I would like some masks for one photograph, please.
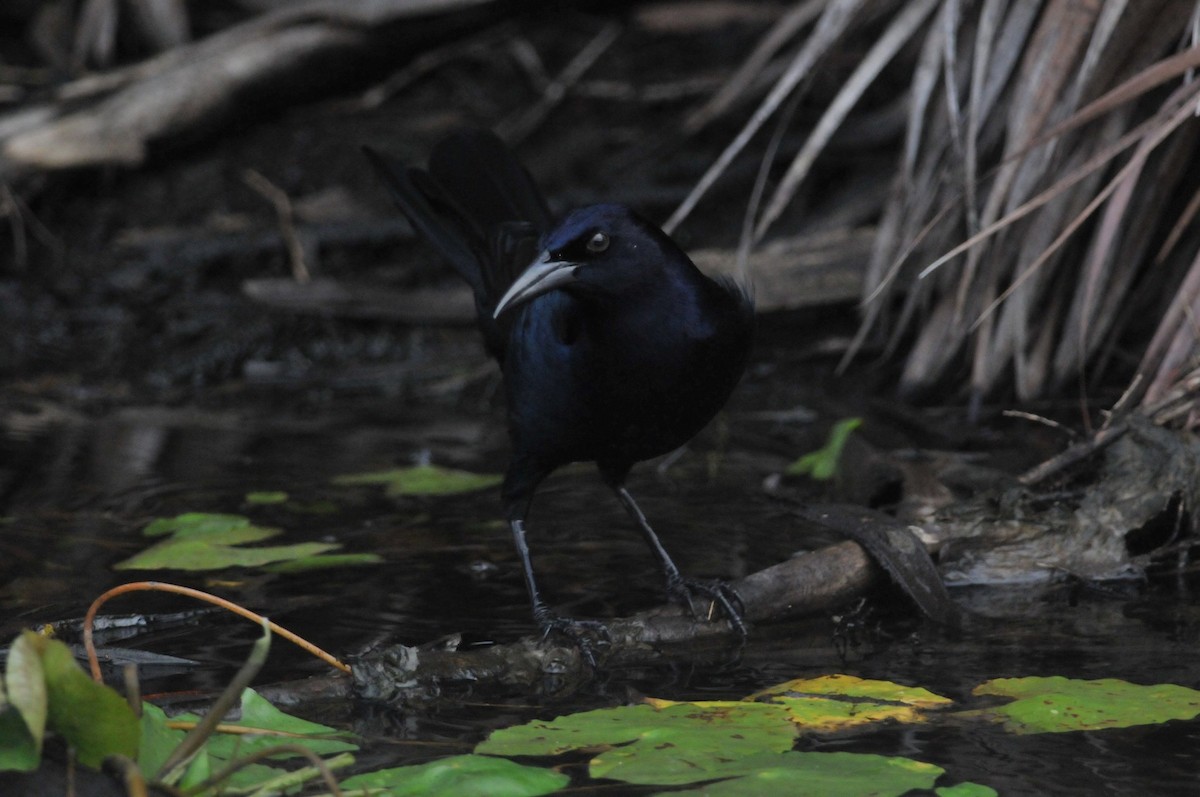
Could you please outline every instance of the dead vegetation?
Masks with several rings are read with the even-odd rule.
[[[886,354],[904,359],[900,387],[912,393],[965,382],[976,401],[1010,388],[1023,400],[1133,374],[1125,405],[1148,408],[1187,384],[1197,358],[1195,317],[1200,279],[1195,154],[1200,86],[1192,77],[1200,61],[1197,34],[1200,6],[1189,2],[1079,4],[1062,0],[1036,4],[948,0],[890,5],[833,0],[798,4],[712,102],[689,118],[689,127],[701,127],[751,91],[757,77],[778,60],[783,68],[750,119],[671,219],[678,223],[734,157],[784,104],[824,55],[870,34],[870,47],[831,101],[761,208],[752,208],[746,236],[755,245],[771,230],[824,149],[872,81],[907,76],[907,121],[863,284],[863,326],[848,359],[874,334],[886,339]],[[1194,411],[1176,408],[1170,419],[1194,425]],[[1135,370],[1122,357],[1139,359]]]
[[[1,68],[0,174],[15,263],[25,263],[38,223],[27,208],[41,175],[68,168],[141,165],[148,152],[230,125],[254,97],[282,90],[303,101],[313,75],[360,57],[401,21],[417,30],[435,20],[458,20],[464,32],[437,49],[410,44],[411,63],[360,97],[361,107],[377,107],[425,76],[463,58],[510,57],[522,62],[541,98],[496,123],[512,141],[526,138],[572,95],[677,103],[677,126],[656,136],[677,142],[722,136],[727,143],[666,222],[676,228],[739,163],[762,162],[747,209],[741,247],[706,256],[728,271],[747,268],[765,285],[764,310],[833,301],[860,296],[863,322],[842,366],[868,349],[903,363],[898,386],[909,394],[960,388],[975,400],[1011,394],[1022,400],[1125,382],[1124,407],[1152,408],[1189,387],[1197,361],[1195,314],[1200,305],[1195,151],[1199,5],[1181,0],[1100,4],[925,0],[913,3],[822,0],[740,7],[717,0],[642,4],[625,23],[604,22],[559,71],[550,70],[530,44],[479,0],[343,3],[230,2],[216,18],[226,24],[196,36],[195,9],[181,0],[89,0],[80,3],[18,4],[5,13],[26,26],[24,40],[36,63]],[[705,36],[732,22],[759,25],[760,43],[713,73],[660,76],[656,85],[609,81],[593,74],[636,31]],[[856,196],[806,197],[804,188],[833,146],[852,149],[857,139],[876,157],[883,141],[887,156],[859,169],[871,184]],[[284,212],[280,237],[296,274],[305,274],[305,235]],[[254,295],[295,308],[307,300],[290,286],[256,283]],[[829,218],[824,225],[797,224],[789,208],[799,200]],[[815,263],[804,254],[840,237],[850,249]],[[1176,401],[1161,420],[1194,425],[1194,411]],[[904,94],[889,104],[877,96],[898,87]],[[286,209],[287,197],[276,188],[270,202]]]

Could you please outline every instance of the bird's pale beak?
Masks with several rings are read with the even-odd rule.
[[[497,318],[507,309],[524,303],[539,295],[564,286],[576,281],[579,264],[574,262],[552,260],[549,251],[542,253],[540,257],[534,262],[515,280],[496,306],[493,317]]]

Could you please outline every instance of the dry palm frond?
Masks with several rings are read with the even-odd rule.
[[[891,266],[869,277],[865,288],[881,306],[903,293],[902,303],[927,308],[911,329],[894,325],[887,331],[894,337],[917,335],[906,357],[902,387],[919,391],[945,380],[957,363],[968,361],[971,391],[979,397],[1007,385],[1025,399],[1071,383],[1121,332],[1122,306],[1148,271],[1154,251],[1163,243],[1161,216],[1178,197],[1198,129],[1192,113],[1200,96],[1200,86],[1185,85],[1170,93],[1161,85],[1197,63],[1197,52],[1168,58],[1182,31],[1161,29],[1173,3],[1161,3],[1157,13],[1119,14],[1119,2],[1090,10],[1064,2],[1051,2],[1031,29],[1013,82],[996,100],[1003,115],[981,125],[968,123],[968,143],[959,150],[942,142],[955,140],[956,120],[950,110],[927,121],[930,131],[919,141],[910,141],[912,180],[921,185],[921,175],[965,175],[961,185],[952,179],[922,181],[940,194],[932,209],[952,208],[933,226],[967,238],[950,247],[944,233],[920,242],[901,233],[879,239],[874,262]],[[928,224],[934,214],[905,198],[891,208],[898,231]],[[978,93],[989,78],[970,75],[969,107],[982,108]],[[1196,247],[1195,234],[1180,234],[1174,246]],[[1160,299],[1168,297],[1175,280],[1163,279]],[[994,143],[1001,121],[1003,145]],[[991,151],[991,163],[975,159]],[[879,309],[866,318],[877,324]]]
[[[908,80],[909,117],[864,283],[864,320],[854,347],[873,335],[887,341],[887,351],[904,357],[901,388],[917,392],[957,383],[977,399],[1004,389],[1024,399],[1095,379],[1132,347],[1142,349],[1130,400],[1149,406],[1174,390],[1200,363],[1200,195],[1195,191],[1200,85],[1191,75],[1200,64],[1200,42],[1194,40],[1200,5],[1191,0],[1007,3],[996,0],[942,0],[895,5],[871,16],[853,3],[830,0],[790,64],[808,71],[831,45],[872,38],[858,67],[849,75],[755,220],[756,239],[771,230],[837,129],[887,64],[890,85],[902,69]],[[677,225],[735,156],[802,82],[803,74],[788,68],[747,124],[672,218]],[[777,30],[738,74],[736,85],[746,87],[782,45]],[[816,3],[798,3],[793,17],[806,21]],[[731,106],[727,93],[700,115]]]
[[[864,0],[829,0],[813,32],[794,56],[785,71],[735,139],[726,148],[668,220],[662,226],[669,234],[687,216],[701,198],[767,121],[785,102],[818,61],[842,40],[843,36],[864,4]]]

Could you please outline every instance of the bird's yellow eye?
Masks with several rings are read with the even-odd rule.
[[[586,247],[589,252],[598,253],[605,251],[609,247],[610,239],[606,233],[597,231],[587,240]]]

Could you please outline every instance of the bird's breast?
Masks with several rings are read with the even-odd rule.
[[[659,305],[653,313],[626,313],[616,318],[591,317],[563,295],[535,300],[514,326],[505,366],[511,432],[517,449],[554,451],[553,458],[563,461],[594,460],[631,463],[670,452],[694,436],[723,405],[738,380],[745,363],[746,346],[724,333],[721,325]]]

